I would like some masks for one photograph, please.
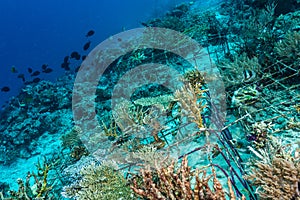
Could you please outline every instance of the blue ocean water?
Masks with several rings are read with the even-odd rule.
[[[88,40],[84,35],[92,28],[96,33],[90,40],[92,41],[90,50],[99,43],[108,37],[124,30],[141,27],[140,22],[154,17],[161,16],[166,10],[183,1],[177,0],[164,0],[160,1],[156,0],[130,0],[126,1],[118,0],[105,1],[93,0],[48,0],[44,1],[34,0],[27,1],[21,0],[2,0],[0,3],[0,25],[1,29],[0,36],[0,88],[8,85],[10,92],[0,92],[0,107],[12,96],[17,94],[23,85],[22,79],[16,77],[22,72],[28,82],[32,79],[28,73],[26,68],[31,68],[34,70],[41,70],[41,65],[46,64],[55,70],[50,74],[41,74],[39,77],[43,79],[54,80],[64,72],[60,65],[64,57],[73,51],[77,51],[83,53],[82,47]],[[12,68],[17,69],[16,73],[11,72]]]

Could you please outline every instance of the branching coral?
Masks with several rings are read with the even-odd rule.
[[[283,59],[288,63],[293,63],[297,66],[300,62],[300,32],[292,31],[294,32],[288,32],[283,40],[280,41],[275,44],[275,51],[279,56],[279,57]]]
[[[1,192],[0,195],[1,200],[27,200],[36,199],[34,200],[43,199],[54,199],[54,197],[51,193],[51,191],[53,187],[48,181],[48,176],[49,172],[54,164],[50,164],[45,160],[43,164],[42,165],[39,161],[37,164],[37,170],[38,170],[37,174],[33,172],[32,173],[28,172],[25,183],[20,177],[17,181],[18,185],[18,191],[9,191],[10,197],[5,197]],[[31,186],[31,179],[33,176],[34,182],[33,186],[32,184]]]
[[[164,110],[165,109],[156,104],[149,108],[146,106],[136,106],[128,102],[122,102],[116,106],[114,115],[116,123],[120,128],[123,132],[123,136],[120,137],[121,138],[124,136],[129,138],[130,137],[134,137],[139,140],[139,139],[143,140],[144,139],[153,137],[155,141],[153,142],[159,147],[163,147],[166,143],[161,139],[159,138],[158,133],[164,128],[161,124],[158,119]]]
[[[141,107],[136,107],[132,104],[129,102],[125,101],[116,105],[115,110],[115,112],[113,113],[116,123],[124,133],[124,134],[136,132],[141,132],[139,131],[144,130],[144,125],[148,118],[147,115],[147,110],[143,110],[143,108]]]
[[[195,88],[196,88],[198,83],[199,84],[203,85],[205,84],[205,80],[203,75],[202,72],[195,67],[195,69],[190,70],[185,73],[184,74],[184,81],[190,82],[194,89]]]
[[[188,161],[186,155],[182,160],[181,166],[177,170],[174,160],[170,165],[166,167],[159,167],[157,166],[155,171],[148,169],[141,169],[142,180],[133,179],[133,184],[131,187],[134,192],[138,195],[147,199],[154,200],[164,200],[168,199],[175,200],[205,200],[209,199],[214,200],[226,200],[225,192],[221,184],[217,178],[214,169],[212,175],[206,176],[206,171],[196,169],[196,172],[192,172],[190,167],[188,165]],[[231,185],[230,181],[228,181],[229,186],[230,190],[230,199],[232,200],[236,199],[233,191]],[[213,176],[213,190],[209,185],[209,181]],[[199,174],[203,172],[203,176],[200,179]],[[195,180],[194,184],[191,183]]]
[[[63,135],[61,137],[62,143],[62,147],[65,148],[72,148],[74,146],[78,146],[81,141],[80,142],[79,134],[83,132],[82,131],[80,127],[76,126],[75,125],[72,129]]]
[[[99,199],[112,200],[122,199],[124,200],[135,199],[130,189],[127,185],[127,182],[122,173],[115,170],[112,164],[105,165],[107,164],[98,165],[92,162],[92,164],[82,168],[80,172],[82,179],[73,185],[67,186],[64,189],[63,196],[69,198],[74,198],[78,200],[83,200],[87,199],[94,200],[101,200]]]
[[[179,90],[178,89],[175,93],[175,98],[179,103],[182,109],[182,112],[183,116],[188,118],[189,122],[192,122],[197,124],[198,128],[204,128],[203,120],[201,114],[206,106],[206,102],[204,100],[204,94],[205,90],[201,90],[201,86],[198,82],[193,88],[193,85],[189,83],[184,86]]]
[[[164,166],[167,164],[171,163],[171,159],[167,154],[167,152],[161,151],[159,151],[157,147],[155,145],[151,144],[149,145],[143,145],[141,148],[134,152],[127,152],[126,162],[127,160],[127,162],[132,164],[137,163],[142,166],[154,166],[159,164],[159,162],[165,161],[160,165]]]
[[[174,102],[174,98],[173,95],[165,94],[167,95],[162,95],[154,97],[147,97],[138,99],[134,101],[134,104],[144,106],[150,106],[155,105],[160,106],[160,105],[164,108],[168,107],[171,102]]]
[[[247,179],[251,181],[253,185],[257,186],[257,192],[261,199],[280,199],[284,200],[299,199],[300,197],[299,189],[300,179],[300,159],[299,155],[293,153],[292,149],[282,145],[276,140],[272,140],[274,141],[269,143],[265,150],[261,149],[257,151],[251,148],[250,149],[259,159],[252,161],[252,169],[249,175],[246,176]]]

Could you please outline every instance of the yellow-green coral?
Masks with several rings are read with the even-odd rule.
[[[167,108],[170,103],[174,101],[174,99],[173,95],[165,94],[167,95],[162,95],[154,97],[147,97],[138,99],[134,101],[134,103],[139,105],[146,106],[157,105],[161,105],[165,108]]]
[[[70,198],[74,198],[78,200],[84,200],[88,199],[93,200],[101,200],[99,199],[108,200],[116,200],[120,199],[125,200],[135,199],[128,185],[126,180],[121,172],[115,170],[113,166],[109,165],[99,165],[95,163],[94,163],[82,168],[80,172],[82,179],[76,183],[72,185],[68,186],[64,188],[63,196]]]
[[[179,103],[182,108],[181,112],[183,116],[188,118],[189,122],[195,123],[199,129],[204,128],[203,120],[201,115],[203,111],[206,106],[206,102],[204,99],[204,94],[205,90],[201,90],[201,85],[199,84],[195,87],[194,87],[189,83],[181,88],[181,89],[176,91],[175,94],[175,98]]]
[[[4,196],[0,191],[0,199],[3,200],[27,200],[36,199],[34,200],[43,199],[52,199],[54,198],[52,194],[50,194],[53,187],[48,181],[48,176],[49,172],[54,164],[52,164],[48,163],[46,159],[43,163],[38,162],[36,166],[37,168],[37,174],[33,172],[28,172],[25,182],[22,178],[17,179],[18,187],[18,191],[12,191],[14,190],[9,191],[9,197],[4,197]],[[35,179],[34,180],[34,184],[32,186],[31,183],[31,178]]]

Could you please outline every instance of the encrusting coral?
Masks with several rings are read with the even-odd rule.
[[[177,169],[174,161],[168,166],[164,167],[160,166],[160,167],[157,166],[155,171],[148,169],[140,169],[141,177],[133,179],[133,183],[130,188],[138,195],[141,197],[152,200],[164,200],[168,199],[175,200],[224,200],[226,199],[225,191],[222,185],[217,178],[213,166],[212,168],[213,174],[206,176],[207,171],[197,169],[193,173],[188,165],[187,155],[182,160],[181,166]],[[235,200],[236,198],[233,190],[232,189],[230,179],[228,179],[229,192],[229,196],[231,200]],[[209,182],[213,176],[213,189],[210,187]],[[200,172],[203,174],[201,178],[199,176]],[[244,195],[241,199],[245,199]],[[191,183],[195,180],[194,184]]]

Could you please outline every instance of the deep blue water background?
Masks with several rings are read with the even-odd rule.
[[[60,67],[64,57],[73,51],[77,51],[83,53],[82,46],[90,39],[92,41],[91,47],[86,54],[90,51],[98,44],[110,36],[120,32],[125,29],[129,29],[141,27],[140,22],[155,17],[161,16],[169,9],[184,1],[182,0],[82,0],[0,0],[0,89],[4,86],[9,86],[12,90],[6,93],[0,91],[0,107],[13,95],[17,95],[23,84],[17,77],[18,73],[23,73],[26,75],[27,80],[30,80],[27,70],[28,66],[34,70],[40,70],[42,65],[46,63],[55,71],[50,74],[43,74],[39,77],[49,80],[54,80],[65,72]],[[88,39],[84,35],[91,29],[95,30],[95,35]],[[13,65],[19,72],[15,73],[10,72]]]

